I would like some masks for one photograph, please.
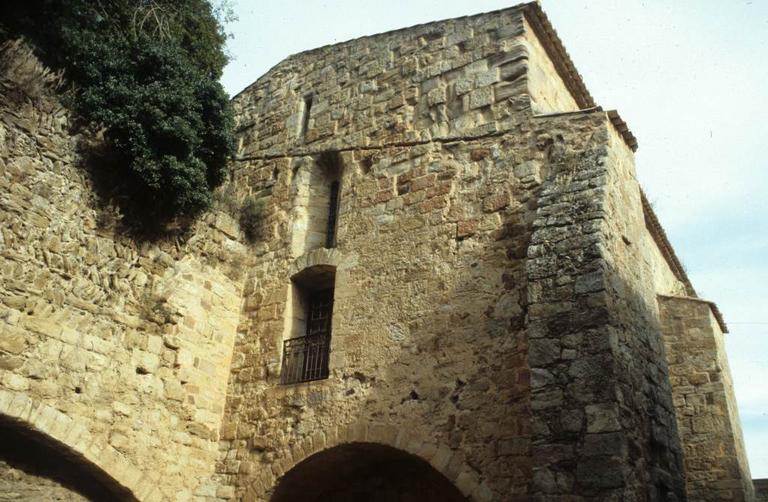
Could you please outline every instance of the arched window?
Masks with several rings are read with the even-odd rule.
[[[338,152],[327,152],[313,158],[300,160],[296,169],[293,183],[294,187],[293,234],[292,245],[294,257],[315,249],[336,247],[336,238],[338,219],[338,211],[341,185],[342,163]]]
[[[288,306],[288,337],[283,343],[283,353],[280,384],[289,384],[324,379],[329,376],[329,359],[332,328],[335,276],[335,267],[328,265],[318,265],[304,270],[292,277],[291,293]]]

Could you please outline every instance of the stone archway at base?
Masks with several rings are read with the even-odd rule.
[[[52,500],[108,502],[136,500],[129,491],[118,485],[98,468],[70,454],[66,448],[18,423],[0,416],[0,497],[0,501],[11,500]]]
[[[282,477],[273,494],[270,502],[317,502],[331,500],[338,502],[459,502],[468,500],[450,481],[427,462],[413,455],[391,447],[373,443],[348,443],[324,450],[302,461]]]
[[[429,436],[420,434],[416,429],[387,424],[363,421],[334,427],[305,436],[277,454],[276,459],[269,468],[261,471],[247,482],[248,487],[242,497],[245,502],[267,502],[274,496],[276,488],[288,473],[305,460],[321,452],[349,444],[371,444],[388,447],[408,457],[413,457],[427,464],[460,492],[464,500],[487,502],[498,500],[501,495],[492,490],[483,475],[468,464],[462,451],[458,449],[452,449]]]
[[[100,437],[93,437],[85,425],[53,407],[30,398],[22,393],[11,392],[0,389],[0,433],[4,432],[8,435],[18,436],[18,441],[30,441],[45,451],[51,452],[71,463],[73,468],[94,477],[108,491],[111,500],[116,500],[158,502],[163,499],[156,474],[142,471]]]

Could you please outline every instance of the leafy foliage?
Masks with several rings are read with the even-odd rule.
[[[193,216],[210,205],[213,189],[222,182],[227,158],[233,150],[232,119],[227,97],[218,81],[227,59],[223,49],[226,38],[212,5],[206,0],[27,0],[11,3],[10,12],[0,24],[3,36],[24,36],[33,44],[47,64],[65,70],[65,76],[77,86],[71,102],[82,117],[103,126],[116,158],[117,176],[131,199],[131,209],[145,221],[158,222],[181,216]]]

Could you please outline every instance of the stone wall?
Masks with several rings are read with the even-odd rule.
[[[528,308],[527,329],[529,340],[528,362],[530,366],[533,448],[532,452],[533,472],[531,491],[536,500],[550,500],[562,496],[572,496],[577,500],[602,493],[606,496],[623,492],[624,478],[620,470],[625,454],[608,450],[609,445],[595,443],[596,433],[608,433],[610,438],[621,442],[620,429],[615,420],[616,409],[610,347],[605,341],[606,314],[602,289],[604,259],[600,255],[602,207],[605,188],[607,123],[603,113],[579,113],[555,118],[539,119],[534,122],[541,132],[537,142],[549,165],[540,195],[531,243],[527,251]]]
[[[495,12],[426,24],[320,48],[294,55],[277,65],[233,100],[239,119],[243,156],[281,156],[288,150],[307,148],[312,152],[487,135],[510,129],[531,111],[531,94],[528,89],[529,61],[535,58],[537,62],[531,71],[534,79],[536,108],[541,111],[572,111],[592,98],[573,98],[549,60],[528,19],[540,19],[543,15],[535,3]],[[302,133],[306,111],[307,133]],[[311,96],[311,108],[306,100]]]
[[[754,479],[753,482],[755,493],[755,498],[756,502],[761,502],[768,501],[768,479]]]
[[[247,315],[237,347],[222,447],[226,449],[215,483],[231,486],[233,495],[265,500],[285,471],[313,453],[348,440],[377,440],[402,448],[413,442],[412,452],[441,467],[454,463],[446,474],[469,497],[495,500],[510,492],[516,495],[627,496],[663,500],[670,492],[685,499],[681,459],[655,299],[657,292],[683,288],[657,250],[631,244],[653,242],[643,219],[643,209],[629,149],[603,111],[533,119],[508,135],[464,141],[437,141],[422,145],[343,151],[338,246],[293,256],[290,245],[295,229],[290,223],[300,200],[302,169],[321,169],[311,156],[243,161],[237,172],[238,179],[271,180],[264,201],[272,241],[262,245],[245,293]],[[317,263],[337,267],[330,379],[288,387],[278,385],[281,347],[287,332],[291,276]],[[252,187],[253,193],[265,193],[263,180]],[[658,284],[640,277],[659,277]]]
[[[300,231],[289,224],[300,194],[303,168],[319,168],[311,159],[299,158],[243,162],[236,175],[278,171],[268,203],[271,227],[277,229],[268,251],[257,259],[246,292],[246,314],[237,346],[223,443],[229,450],[221,468],[224,481],[235,486],[237,497],[250,488],[262,499],[278,478],[307,454],[294,445],[336,442],[337,429],[359,425],[401,442],[415,442],[420,456],[435,463],[446,462],[447,475],[467,494],[483,500],[486,493],[525,493],[528,476],[528,373],[525,367],[523,256],[528,242],[536,169],[520,168],[520,154],[529,138],[508,137],[467,143],[434,143],[415,148],[388,148],[342,152],[341,197],[336,249],[315,249],[298,256],[291,255],[292,232]],[[280,358],[290,306],[291,276],[317,263],[336,267],[330,379],[293,386],[278,386]],[[488,407],[490,400],[502,402],[504,406]]]
[[[685,498],[679,441],[676,433],[655,304],[655,284],[648,280],[650,264],[657,255],[631,244],[647,239],[639,188],[634,178],[631,150],[602,111],[560,117],[535,119],[549,134],[550,175],[544,183],[528,257],[529,300],[528,327],[532,393],[534,461],[533,493],[545,500],[558,496],[611,497],[664,500],[670,492]],[[653,263],[653,267],[664,268],[666,263]],[[663,438],[652,431],[666,430]]]
[[[234,99],[241,123],[241,156],[236,175],[265,204],[269,237],[261,247],[245,292],[248,319],[243,322],[234,367],[218,482],[231,487],[234,495],[263,500],[290,467],[325,447],[353,440],[368,440],[372,429],[380,440],[425,458],[440,470],[455,462],[446,474],[465,494],[478,499],[530,495],[543,500],[558,496],[578,497],[685,498],[682,465],[655,294],[686,291],[648,229],[633,164],[631,136],[613,115],[597,111],[566,113],[592,104],[587,92],[578,92],[568,57],[535,7],[530,5],[491,14],[436,23],[352,41],[292,56]],[[278,387],[281,347],[293,313],[291,277],[313,263],[337,267],[330,380],[291,387]],[[309,251],[289,245],[300,232],[305,171],[322,169],[320,158],[330,149],[342,158],[341,195],[337,249]],[[326,121],[355,110],[355,121]],[[415,70],[398,54],[417,54]],[[481,396],[511,396],[495,405]],[[397,431],[407,430],[418,439],[404,440]],[[302,112],[311,109],[304,131]]]
[[[292,55],[234,99],[241,143],[228,184],[218,194],[222,206],[235,207],[248,196],[260,213],[254,241],[246,249],[234,218],[215,209],[186,232],[155,242],[132,240],[80,159],[77,142],[91,138],[71,135],[69,115],[50,94],[30,95],[0,71],[0,348],[0,424],[38,439],[45,451],[60,453],[125,500],[269,500],[279,485],[282,495],[295,493],[296,465],[318,465],[318,458],[376,451],[432,468],[470,500],[686,500],[685,474],[691,499],[749,498],[748,475],[720,331],[684,309],[708,305],[696,299],[657,299],[694,293],[635,181],[632,137],[615,113],[597,109],[540,8],[534,3],[492,13],[427,24]],[[284,341],[306,331],[304,290],[332,285],[334,302],[328,379],[281,386]],[[35,482],[41,497],[63,497],[71,474],[19,467],[0,451],[0,470],[7,493],[26,493]],[[335,234],[327,239],[332,183],[340,185]],[[691,360],[683,334],[706,338]],[[728,454],[721,459],[708,448],[710,440]]]
[[[527,55],[527,69],[526,73],[528,92],[530,99],[531,112],[535,114],[541,114],[561,112],[570,112],[579,110],[579,105],[568,89],[553,63],[535,30],[528,20],[524,19],[523,34],[521,41]]]
[[[661,335],[656,296],[660,291],[682,291],[685,285],[671,271],[666,261],[660,261],[656,242],[650,243],[640,188],[636,179],[633,154],[622,138],[611,128],[607,187],[605,241],[607,252],[606,271],[610,335],[615,348],[614,359],[619,375],[617,391],[620,405],[620,421],[627,434],[629,452],[637,452],[629,464],[630,479],[637,490],[647,489],[654,500],[664,500],[668,493],[674,493],[679,498],[684,497],[682,451],[674,417],[668,368]],[[636,473],[649,473],[651,478],[646,478]]]
[[[723,330],[713,314],[711,304],[696,298],[659,296],[659,304],[662,312],[664,339],[668,351],[672,386],[679,427],[684,445],[688,490],[692,500],[733,500],[754,500],[754,491],[747,461],[731,376],[725,351]]]
[[[213,471],[218,449],[218,433],[224,404],[232,349],[240,311],[241,285],[231,261],[243,255],[236,224],[221,212],[208,216],[185,237],[154,243],[133,241],[116,228],[114,210],[100,203],[77,151],[79,137],[70,135],[71,120],[67,111],[46,91],[28,96],[12,71],[4,73],[0,93],[0,416],[67,446],[69,454],[82,456],[142,500],[189,500],[196,485]],[[4,59],[4,68],[22,68],[10,64]]]

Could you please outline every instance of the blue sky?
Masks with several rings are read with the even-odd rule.
[[[606,109],[617,108],[638,139],[637,172],[647,194],[701,297],[717,302],[731,330],[726,338],[752,473],[754,478],[768,478],[768,197],[768,90],[768,0],[678,0],[671,2],[664,0],[542,0],[542,4],[597,102]],[[373,1],[357,0],[237,0],[232,3],[239,20],[229,26],[234,36],[228,46],[233,59],[224,71],[223,84],[229,93],[234,95],[288,55],[322,45],[417,24],[508,7],[516,1],[401,0]]]

